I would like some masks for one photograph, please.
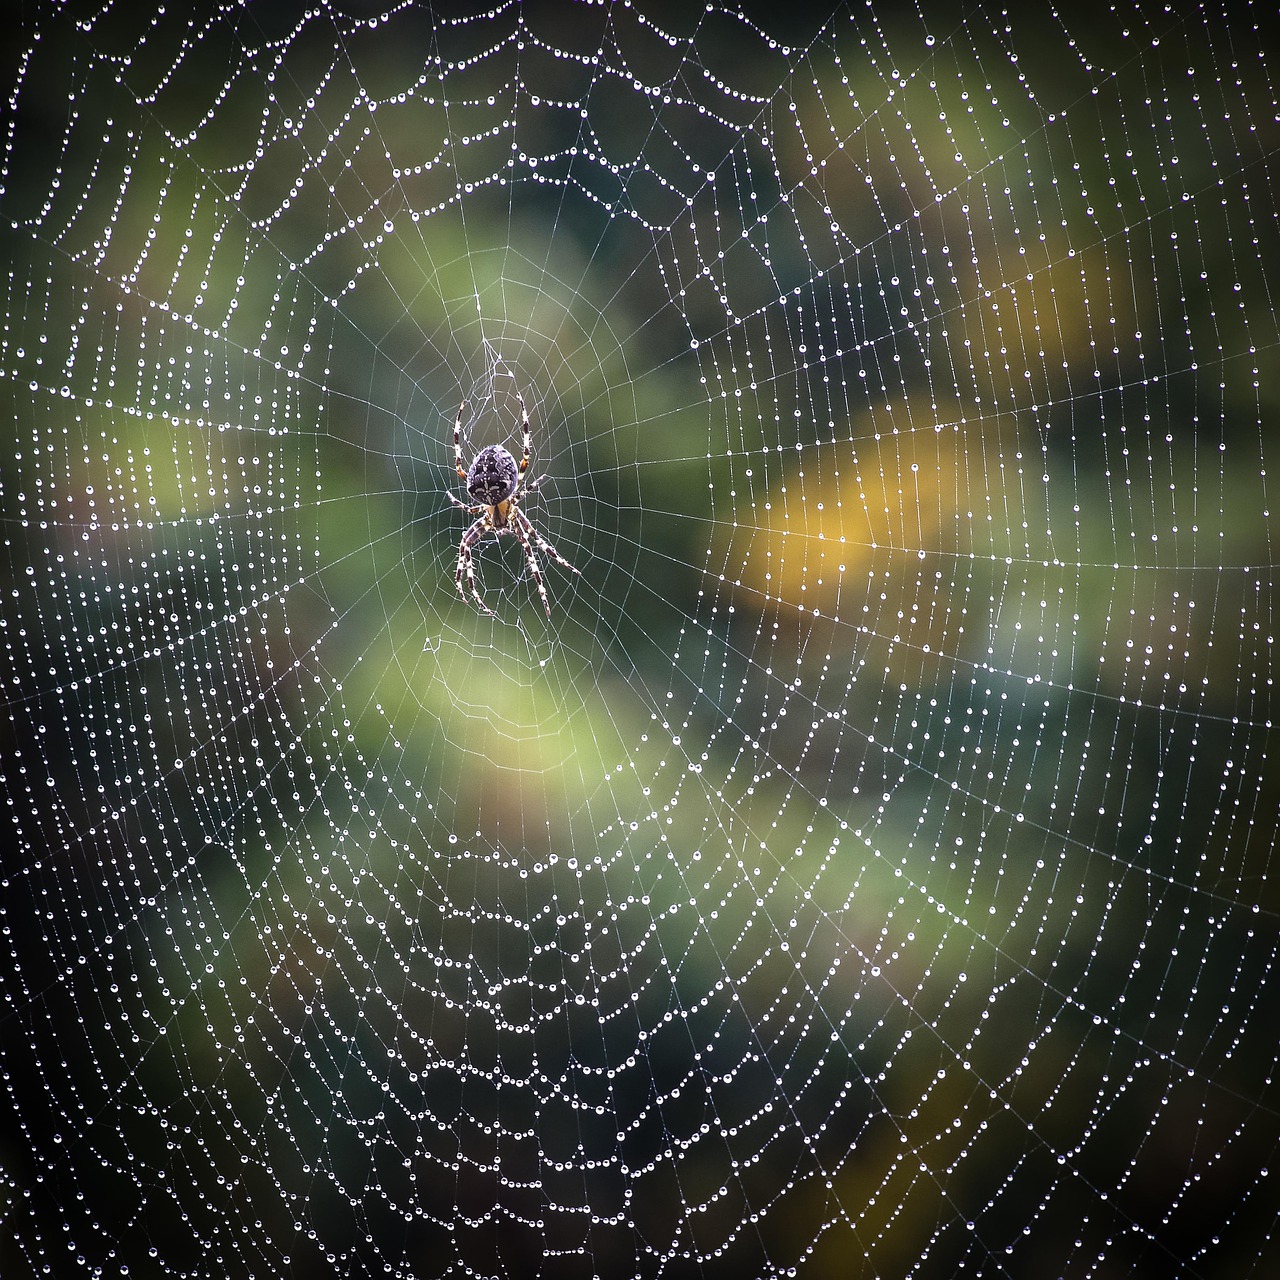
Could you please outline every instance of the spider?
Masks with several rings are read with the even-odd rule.
[[[530,463],[532,437],[528,413],[522,397],[516,392],[522,416],[523,454],[518,464],[512,454],[502,445],[485,446],[473,459],[468,470],[463,468],[461,429],[466,403],[460,405],[454,426],[454,442],[456,469],[475,505],[470,505],[449,494],[454,505],[478,517],[461,538],[454,582],[462,599],[466,599],[463,583],[464,574],[476,605],[485,614],[497,616],[485,603],[476,585],[472,549],[486,534],[513,533],[520,542],[548,617],[551,608],[534,545],[574,574],[581,574],[534,527],[519,505],[524,495],[535,490],[543,477],[525,484],[525,476]]]

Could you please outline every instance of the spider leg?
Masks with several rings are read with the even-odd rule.
[[[469,505],[460,501],[453,493],[448,493],[447,496],[454,505],[470,514],[477,515],[485,512],[488,508],[482,505]]]
[[[561,555],[548,540],[540,534],[526,515],[518,508],[515,513],[516,523],[536,544],[539,549],[547,553],[560,565],[581,576],[581,572]]]
[[[540,567],[529,536],[533,527],[517,508],[514,512],[515,518],[511,526],[514,530],[525,552],[530,569],[548,617],[553,616]]]
[[[517,388],[515,393],[521,409],[523,441],[523,452],[519,467],[522,476],[530,465],[532,439],[529,415],[522,396]]]
[[[460,433],[466,404],[464,400],[460,405],[455,421],[454,432],[455,464],[458,475],[465,479],[468,473],[463,466]]]
[[[465,572],[468,586],[477,605],[482,612],[491,616],[497,616],[484,602],[476,585],[472,552],[471,548],[484,534],[488,529],[487,516],[482,516],[464,533],[459,546],[459,553],[455,577],[455,584],[461,597],[466,601],[466,594],[463,589],[462,580]]]

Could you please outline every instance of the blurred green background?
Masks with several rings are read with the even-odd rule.
[[[4,247],[5,781],[14,851],[4,855],[0,1271],[9,1274],[252,1275],[1268,1275],[1274,1267],[1274,877],[1279,786],[1270,748],[1274,561],[1266,460],[1275,427],[1276,114],[1265,32],[1216,16],[1103,10],[1015,20],[994,10],[701,11],[556,3],[510,5],[480,19],[460,6],[25,7],[4,41],[10,120],[0,205]],[[544,561],[548,619],[513,538],[483,543],[476,565],[492,620],[458,598],[453,421],[463,401],[464,452],[519,443],[520,399],[530,411],[537,488],[525,510],[581,576]]]

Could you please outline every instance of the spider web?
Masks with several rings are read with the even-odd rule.
[[[5,44],[0,236],[3,240],[4,781],[10,829],[0,864],[0,1267],[6,1275],[785,1276],[1275,1275],[1277,757],[1271,740],[1275,554],[1267,472],[1276,412],[1277,108],[1262,10],[915,8],[858,4],[815,16],[648,4],[498,4],[478,17],[415,5],[231,3],[212,6],[26,3]],[[528,518],[581,575],[543,558],[549,619],[515,538],[484,539],[475,560],[490,619],[458,595],[453,421],[464,401],[463,450],[519,445],[521,399],[534,436]]]

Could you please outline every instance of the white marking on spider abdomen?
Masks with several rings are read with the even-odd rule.
[[[510,497],[515,490],[520,472],[513,456],[504,446],[490,445],[481,450],[472,462],[466,478],[467,491],[478,503],[488,506],[495,506]]]

